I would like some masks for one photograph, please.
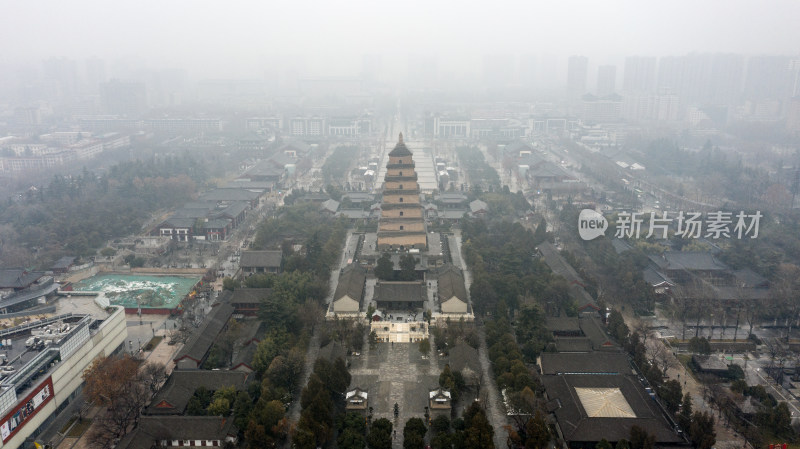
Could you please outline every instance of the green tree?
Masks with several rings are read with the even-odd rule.
[[[774,429],[776,435],[788,436],[792,436],[791,417],[791,413],[786,402],[780,402],[775,408],[772,415],[772,426]]]
[[[427,357],[429,354],[431,349],[431,345],[429,339],[424,339],[419,342],[419,350],[422,355]]]
[[[525,428],[526,432],[525,449],[542,449],[549,448],[551,437],[547,422],[541,411],[537,410],[533,417],[527,421]]]
[[[231,404],[228,399],[223,397],[219,397],[210,404],[207,409],[208,415],[217,416],[228,416],[231,410]]]
[[[225,277],[223,280],[223,289],[226,290],[232,291],[241,286],[240,280],[236,280],[230,277]]]
[[[711,352],[711,346],[709,341],[704,337],[694,337],[690,339],[688,346],[689,351],[695,353],[703,355],[709,355]]]
[[[683,398],[680,410],[677,416],[678,423],[684,431],[688,431],[691,423],[692,413],[692,401],[689,392],[686,392]]]
[[[636,425],[633,425],[630,430],[630,449],[653,449],[655,442],[655,437],[647,432],[646,430]]]
[[[378,260],[375,267],[374,272],[377,278],[381,280],[394,280],[394,265],[388,252],[384,252],[382,256]]]
[[[493,439],[494,431],[487,419],[484,412],[477,403],[473,403],[469,408],[477,407],[477,410],[472,412],[469,421],[468,426],[465,431],[465,449],[494,449],[494,443]],[[470,412],[468,411],[465,415]]]
[[[659,395],[668,411],[674,415],[678,410],[681,404],[682,398],[682,391],[680,383],[677,380],[673,379],[664,383],[659,389]]]
[[[690,438],[698,449],[709,449],[713,447],[716,442],[716,435],[714,427],[714,419],[712,415],[707,412],[702,412],[696,411],[692,416],[691,423],[689,427],[689,434]]]
[[[614,449],[612,445],[604,438],[603,438],[596,444],[595,449]]]
[[[547,240],[547,224],[544,216],[540,221],[533,235],[533,242],[535,245],[539,245]]]
[[[431,421],[431,427],[435,433],[449,432],[450,427],[450,420],[446,416],[442,415],[438,415]]]
[[[370,449],[391,449],[392,445],[392,422],[385,418],[381,418],[373,421],[366,439]]]
[[[628,336],[629,330],[621,314],[618,310],[614,309],[609,314],[607,324],[609,333],[615,338],[618,342],[623,343]]]
[[[410,281],[415,280],[417,276],[415,267],[417,262],[414,256],[410,254],[405,254],[407,255],[402,256],[399,263],[400,269],[399,278],[403,281]]]

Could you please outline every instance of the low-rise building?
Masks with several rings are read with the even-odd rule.
[[[359,264],[353,263],[341,270],[337,286],[333,297],[331,309],[332,314],[336,316],[359,316],[360,306],[364,296],[364,290],[366,279],[366,271]]]
[[[433,390],[429,391],[429,404],[428,406],[430,411],[431,417],[442,416],[450,417],[452,406],[451,392],[440,387]]]
[[[349,412],[359,412],[364,413],[368,408],[368,392],[357,387],[356,388],[347,392],[345,397],[346,403],[345,409]]]
[[[224,330],[234,311],[234,307],[227,303],[222,303],[214,306],[212,310],[208,315],[201,326],[196,330],[186,342],[183,347],[173,359],[177,369],[199,369],[207,358],[210,349],[218,335]]]
[[[243,276],[259,273],[280,273],[282,262],[282,251],[278,250],[266,250],[264,251],[243,251],[241,256],[240,267]]]

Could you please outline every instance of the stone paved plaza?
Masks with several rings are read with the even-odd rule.
[[[402,429],[406,421],[413,416],[423,418],[429,390],[438,387],[438,378],[447,360],[440,360],[432,349],[429,358],[424,358],[418,349],[418,343],[378,343],[374,349],[367,347],[360,357],[351,357],[350,372],[352,376],[351,388],[359,387],[369,392],[369,406],[373,407],[373,419],[386,418],[393,422],[398,435],[394,442],[394,447],[402,447]],[[394,402],[400,404],[399,417],[395,420],[393,413]]]

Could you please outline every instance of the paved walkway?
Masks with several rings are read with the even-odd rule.
[[[309,347],[306,355],[303,373],[299,383],[298,395],[293,400],[286,414],[291,422],[296,424],[299,420],[301,411],[300,400],[300,391],[304,388],[307,383],[318,355],[320,346],[319,337],[319,333],[317,330],[312,336],[309,342]],[[290,436],[286,441],[291,442]]]
[[[488,357],[488,353],[483,326],[479,326],[478,331],[480,344],[479,351],[479,356],[482,369],[482,374],[483,380],[481,390],[481,396],[485,398],[484,408],[486,411],[487,417],[494,430],[494,440],[495,448],[499,449],[507,447],[508,432],[503,427],[509,424],[507,418],[502,402],[500,394],[496,386]]]
[[[677,359],[674,354],[670,353],[672,360],[672,366],[668,368],[665,380],[675,379],[681,383],[683,394],[689,393],[692,398],[693,411],[706,411],[714,417],[715,421],[716,439],[717,439],[715,447],[719,449],[733,449],[742,447],[744,443],[744,438],[735,432],[731,427],[727,425],[727,421],[724,416],[720,416],[719,411],[711,407],[704,398],[704,388],[694,376]],[[657,345],[664,345],[662,341],[654,337],[650,337],[647,342],[648,346]]]

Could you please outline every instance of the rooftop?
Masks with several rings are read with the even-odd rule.
[[[389,154],[390,157],[408,156],[412,156],[412,152],[408,149],[403,141],[402,133],[400,133],[398,142],[393,150]]]
[[[195,360],[198,364],[201,363],[217,337],[227,323],[234,311],[233,306],[228,303],[216,304],[202,324],[191,336],[183,347],[174,358],[176,361],[187,357]]]
[[[265,251],[242,251],[240,265],[242,267],[281,267],[282,253],[280,250],[267,250]]]
[[[248,376],[244,373],[239,371],[217,370],[185,370],[175,369],[164,385],[150,404],[145,410],[144,415],[178,415],[183,414],[190,400],[194,395],[196,390],[203,387],[212,392],[225,387],[234,386],[239,390],[243,389]]]
[[[426,286],[421,282],[417,281],[381,281],[376,284],[374,291],[374,297],[375,301],[388,302],[423,302],[427,300]]]

